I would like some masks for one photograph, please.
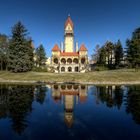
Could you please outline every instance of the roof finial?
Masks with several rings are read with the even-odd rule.
[[[70,13],[69,12],[68,17],[70,17]]]

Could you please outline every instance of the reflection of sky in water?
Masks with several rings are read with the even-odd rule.
[[[0,139],[14,139],[12,140],[21,139],[76,139],[74,140],[81,139],[92,139],[105,139],[109,140],[116,139],[138,139],[140,136],[140,86],[128,86],[130,87],[122,86],[98,86],[74,85],[70,85],[62,86],[64,85],[40,86],[17,86],[11,85],[9,90],[8,86],[6,87],[2,85],[0,96]],[[23,127],[26,121],[27,127],[22,129],[21,128]],[[21,134],[18,133],[20,129],[21,129]]]

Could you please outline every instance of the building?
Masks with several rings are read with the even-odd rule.
[[[63,104],[64,110],[64,119],[67,126],[67,127],[71,128],[74,122],[74,107],[79,103],[77,102],[84,103],[87,101],[87,90],[88,86],[86,85],[78,85],[74,84],[76,85],[68,84],[60,84],[58,85],[52,85],[52,96],[54,100],[55,103],[61,102]]]
[[[74,72],[85,72],[88,62],[88,56],[87,51],[88,51],[84,44],[81,45],[79,49],[78,44],[78,43],[74,41],[74,25],[69,15],[68,17],[65,24],[64,29],[64,42],[62,42],[60,47],[56,44],[52,49],[51,65],[54,69],[56,73]]]

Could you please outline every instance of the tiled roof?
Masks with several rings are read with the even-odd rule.
[[[60,51],[60,49],[57,44],[52,48],[52,51]]]
[[[73,29],[73,27],[74,25],[69,15],[67,21],[66,19],[65,28],[69,23]]]
[[[60,55],[63,56],[78,56],[80,54],[77,52],[61,52]]]
[[[82,44],[79,50],[80,51],[87,51],[87,49],[84,44]]]

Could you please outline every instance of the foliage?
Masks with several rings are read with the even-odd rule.
[[[90,57],[92,57],[92,61],[93,59],[96,63],[99,59],[99,56],[100,46],[98,45],[97,44],[94,50],[94,54]]]
[[[99,49],[99,57],[97,63],[99,66],[105,66],[106,64],[106,51],[104,47],[103,47]]]
[[[3,99],[3,101],[0,107],[0,118],[4,118],[8,117],[11,121],[12,128],[14,131],[20,135],[24,132],[27,127],[28,127],[29,123],[27,120],[27,117],[32,110],[32,104],[34,96],[33,95],[33,91],[34,87],[32,86],[13,85],[12,85],[1,86],[0,99]]]
[[[118,40],[118,41],[115,45],[115,51],[114,49],[115,57],[115,66],[118,67],[121,63],[121,62],[123,59],[123,50],[122,45],[120,40]]]
[[[46,86],[37,85],[39,86],[37,86],[36,95],[36,101],[40,103],[41,104],[43,104],[45,100],[47,90],[48,90]]]
[[[36,49],[36,65],[40,67],[43,66],[45,66],[46,58],[47,60],[45,50],[42,44]]]
[[[108,41],[106,42],[104,48],[105,46],[106,56],[106,60],[107,58],[106,64],[107,62],[108,67],[112,67],[113,62],[114,48],[114,44],[110,41]]]
[[[131,39],[127,39],[126,43],[127,47],[127,59],[129,63],[131,66],[136,68],[139,64],[140,66],[140,28],[138,28],[133,32],[132,37]]]
[[[14,72],[26,72],[31,70],[33,66],[33,48],[31,46],[32,40],[27,38],[27,31],[23,24],[20,22],[17,23],[17,25],[16,23],[12,29],[12,37],[10,41],[9,50],[9,57],[8,62],[9,60],[8,66],[9,70],[13,71]]]
[[[3,34],[0,34],[0,70],[4,70],[7,69],[8,57],[8,49],[9,41],[7,36]]]
[[[127,113],[131,113],[133,118],[137,124],[140,124],[140,87],[138,86],[132,86],[134,87],[130,87],[128,91],[128,95],[126,101],[127,101],[126,104],[126,111]]]

